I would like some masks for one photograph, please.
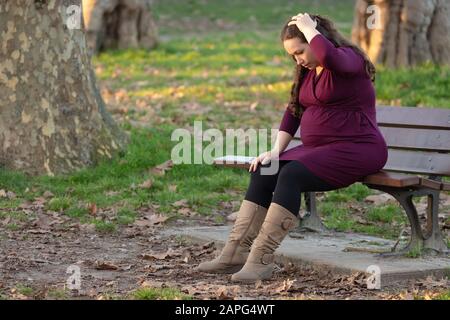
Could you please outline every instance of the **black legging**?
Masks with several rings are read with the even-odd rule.
[[[271,175],[261,174],[261,167],[268,167],[271,163],[263,165],[259,164],[256,171],[251,172],[251,180],[245,196],[246,200],[251,201],[268,209],[272,201],[287,209],[298,217],[301,203],[301,192],[324,191],[338,189],[310,172],[303,164],[295,160],[279,160],[279,168],[276,174]]]

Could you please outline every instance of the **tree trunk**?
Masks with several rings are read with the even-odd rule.
[[[84,21],[86,26],[88,43],[89,47],[95,52],[106,49],[115,49],[138,48],[153,49],[157,44],[157,29],[150,11],[151,0],[83,0]]]
[[[450,58],[450,5],[450,1],[446,0],[357,0],[355,7],[355,13],[352,32],[352,40],[364,50],[374,63],[383,63],[390,67],[413,66],[427,61],[439,64],[450,64]],[[380,27],[370,28],[367,22],[371,22],[375,15],[368,7],[374,5],[379,9]]]
[[[56,0],[0,0],[0,165],[10,169],[19,170],[29,174],[46,174],[51,175],[65,173],[96,163],[99,159],[110,158],[125,146],[127,138],[106,111],[103,101],[98,91],[88,55],[81,16],[81,0],[64,1]],[[68,27],[67,8],[74,5],[79,9],[79,28]]]

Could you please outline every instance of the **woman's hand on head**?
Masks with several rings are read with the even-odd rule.
[[[301,32],[303,32],[310,29],[315,29],[317,25],[317,21],[316,21],[310,17],[308,13],[300,13],[295,16],[292,17],[290,22],[288,23],[289,27],[291,25],[296,25]]]
[[[303,33],[308,43],[310,43],[313,38],[318,34],[320,34],[320,32],[316,29],[317,25],[317,21],[309,16],[309,14],[305,13],[304,14],[300,13],[297,15],[292,17],[292,20],[288,23],[289,27],[291,25],[296,25],[299,30],[299,31]]]

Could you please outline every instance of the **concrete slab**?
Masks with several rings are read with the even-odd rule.
[[[296,264],[307,264],[345,274],[356,272],[366,272],[368,267],[374,265],[379,267],[381,272],[381,285],[387,285],[407,279],[422,278],[432,274],[438,277],[450,276],[450,256],[428,256],[420,258],[394,257],[380,257],[376,253],[348,251],[345,248],[362,248],[387,251],[394,246],[394,241],[376,237],[350,233],[331,232],[327,234],[307,233],[299,234],[295,233],[285,238],[281,245],[276,252],[276,262],[289,262]],[[167,229],[163,232],[167,235],[182,235],[199,242],[214,241],[219,248],[223,246],[232,227],[228,226],[201,226]]]

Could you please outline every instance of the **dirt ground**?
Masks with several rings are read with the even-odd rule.
[[[173,236],[168,237],[161,234],[163,228],[194,223],[198,225],[214,225],[214,220],[207,218],[171,221],[163,224],[158,221],[145,218],[139,219],[131,226],[123,227],[113,233],[100,233],[91,226],[81,224],[62,214],[41,212],[38,216],[26,222],[17,230],[5,229],[5,221],[0,221],[0,294],[3,299],[131,299],[135,290],[143,287],[160,288],[169,287],[178,289],[196,299],[396,299],[433,298],[449,288],[450,281],[443,279],[427,278],[400,284],[378,290],[367,290],[364,274],[340,275],[307,267],[279,266],[272,280],[249,285],[239,285],[229,281],[229,275],[212,275],[200,273],[192,270],[199,262],[213,258],[218,251],[215,243],[194,243],[185,238]],[[72,264],[80,267],[81,283],[81,290],[69,290],[66,283],[69,276],[67,270]]]

